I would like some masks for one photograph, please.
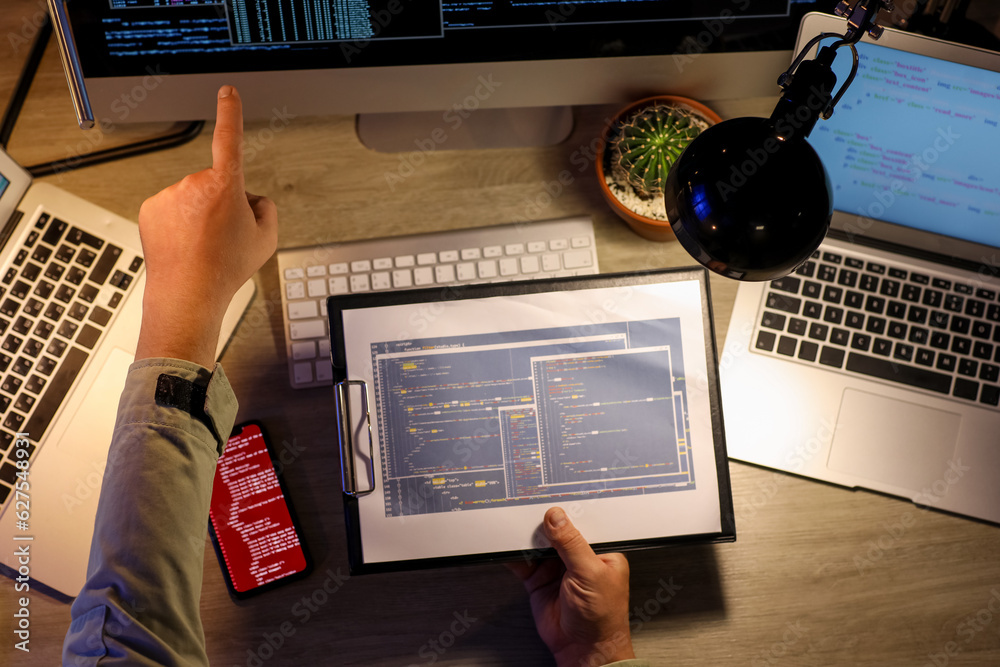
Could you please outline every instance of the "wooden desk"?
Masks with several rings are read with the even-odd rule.
[[[969,520],[920,510],[905,501],[825,485],[734,462],[731,467],[739,539],[735,544],[647,551],[630,555],[634,638],[637,653],[663,665],[1000,665],[1000,529]],[[330,390],[289,390],[274,260],[258,273],[258,296],[223,361],[241,402],[240,419],[259,418],[292,459],[284,471],[317,567],[310,578],[241,604],[230,601],[212,548],[206,545],[202,612],[210,655],[215,665],[545,665],[551,660],[535,632],[521,584],[502,566],[478,566],[347,579],[338,459],[331,440]],[[545,149],[431,153],[392,191],[385,180],[407,157],[372,153],[357,143],[351,118],[297,118],[271,136],[265,123],[247,124],[247,137],[260,143],[247,164],[247,189],[273,197],[281,213],[281,247],[583,213],[593,215],[603,271],[691,264],[677,244],[652,244],[631,233],[601,201],[590,168],[576,169],[608,110],[578,109],[576,130],[563,145]],[[209,132],[190,144],[170,151],[50,177],[50,181],[131,219],[145,197],[211,162]],[[102,146],[158,128],[122,128],[105,138],[77,131],[58,59],[50,47],[10,149],[24,165],[60,157],[93,143]],[[0,663],[57,664],[69,616],[68,604],[31,591],[32,651],[28,656],[13,649],[11,615],[0,612]],[[8,100],[27,47],[8,37],[21,35],[38,11],[38,0],[6,1],[0,22],[4,66],[0,72],[0,100]],[[725,336],[736,284],[713,277],[712,285],[719,342]],[[769,112],[768,101],[745,105],[715,105],[723,115]],[[565,169],[573,181],[547,204],[547,191]],[[13,583],[0,581],[0,608],[13,610]]]

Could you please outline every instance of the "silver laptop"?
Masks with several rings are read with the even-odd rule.
[[[819,122],[809,138],[827,168],[835,194],[832,233],[812,258],[787,277],[774,282],[741,284],[720,363],[728,450],[733,458],[838,484],[902,496],[920,505],[1000,523],[1000,146],[1000,54],[890,30],[877,43],[859,43],[860,71],[830,120]],[[798,48],[820,32],[844,33],[844,19],[812,13],[802,21]],[[842,82],[850,62],[850,51],[840,51],[835,66]]]
[[[96,509],[119,399],[138,338],[144,277],[138,225],[48,184],[38,182],[0,150],[0,220],[6,221],[0,239],[0,503],[0,541],[7,545],[0,557],[8,576],[25,577],[63,595],[75,596],[84,582]],[[219,355],[253,296],[253,282],[248,282],[234,299],[224,322]],[[30,440],[27,474],[18,476],[18,433]]]

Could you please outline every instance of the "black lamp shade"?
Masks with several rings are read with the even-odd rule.
[[[752,281],[771,280],[790,273],[813,253],[828,232],[832,214],[832,192],[829,178],[818,155],[805,139],[803,128],[782,127],[787,121],[762,118],[735,118],[709,128],[692,141],[670,171],[664,191],[667,215],[678,241],[696,259],[708,268],[730,278]]]

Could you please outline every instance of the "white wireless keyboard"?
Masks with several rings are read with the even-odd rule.
[[[331,385],[332,371],[326,303],[327,296],[449,285],[507,281],[595,274],[599,272],[592,221],[587,216],[557,220],[504,225],[281,250],[277,253],[290,384],[294,389]]]

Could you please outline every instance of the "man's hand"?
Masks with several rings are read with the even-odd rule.
[[[268,199],[245,192],[243,169],[243,127],[241,98],[232,86],[223,86],[219,91],[217,117],[212,146],[213,167],[188,176],[145,201],[139,212],[139,229],[146,262],[146,281],[143,305],[143,318],[136,358],[171,357],[188,360],[209,368],[213,367],[221,324],[232,297],[275,251],[277,240],[277,207]]]
[[[635,657],[632,647],[628,621],[629,571],[627,560],[619,553],[597,555],[560,508],[551,508],[544,515],[543,530],[561,558],[527,563],[512,563],[507,566],[521,578],[530,596],[530,603],[539,634],[551,651],[560,667],[600,665]]]

